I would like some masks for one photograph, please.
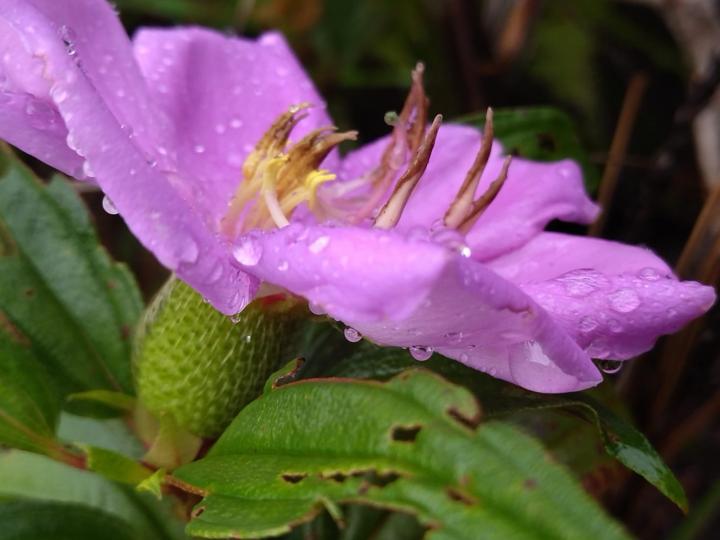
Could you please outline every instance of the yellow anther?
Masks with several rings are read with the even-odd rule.
[[[292,107],[279,117],[262,137],[243,165],[243,179],[229,205],[229,210],[221,222],[221,231],[232,239],[242,230],[253,228],[282,227],[288,224],[288,217],[297,206],[306,201],[312,211],[321,203],[317,196],[317,190],[324,183],[334,179],[335,175],[318,167],[330,151],[342,141],[356,138],[356,132],[335,133],[335,127],[324,127],[310,132],[296,143],[289,143],[289,137],[293,129],[307,114],[297,114],[307,108],[307,103]]]

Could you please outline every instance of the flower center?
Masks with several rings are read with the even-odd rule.
[[[320,164],[333,148],[345,140],[354,140],[358,134],[353,131],[338,133],[334,127],[328,126],[310,132],[296,143],[289,143],[290,134],[297,124],[308,115],[304,112],[310,105],[302,104],[292,107],[277,119],[248,156],[242,167],[243,179],[228,206],[228,211],[221,222],[221,231],[232,239],[243,231],[258,228],[263,229],[288,226],[288,218],[296,207],[306,201],[309,209],[315,213],[319,211],[317,189],[323,184],[336,178],[334,173],[319,168]]]
[[[397,224],[408,201],[428,165],[442,119],[438,114],[428,128],[428,101],[422,85],[423,65],[419,63],[412,74],[412,86],[401,112],[397,115],[389,142],[375,168],[361,178],[335,183],[319,197],[317,188],[337,177],[333,172],[318,168],[331,150],[345,140],[356,140],[356,131],[339,132],[331,125],[310,132],[296,143],[289,142],[290,134],[300,121],[306,118],[309,105],[305,103],[292,107],[275,121],[246,159],[242,168],[243,179],[228,206],[228,211],[221,222],[221,231],[233,240],[241,233],[253,229],[283,228],[289,224],[289,217],[300,204],[307,203],[309,210],[322,219],[332,218],[356,224],[371,217],[376,228],[392,228]],[[507,156],[499,175],[478,198],[476,192],[490,156],[493,138],[493,110],[488,109],[485,128],[480,147],[474,162],[443,220],[445,226],[465,234],[499,193],[507,176],[511,158]],[[404,173],[398,173],[404,165]]]

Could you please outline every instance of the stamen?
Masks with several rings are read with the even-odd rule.
[[[369,183],[374,187],[369,196],[351,219],[351,223],[357,223],[368,217],[378,206],[386,194],[401,164],[405,159],[406,152],[411,156],[417,152],[423,140],[427,122],[427,116],[429,101],[424,91],[423,82],[424,67],[423,63],[418,63],[412,73],[412,85],[401,111],[397,118],[390,140],[382,155],[379,166],[370,174]],[[399,155],[403,155],[401,159],[397,159]]]
[[[393,192],[388,201],[379,213],[373,225],[378,228],[390,228],[396,225],[415,187],[426,170],[442,119],[442,115],[437,115],[427,133],[412,162],[398,181]]]
[[[445,215],[444,222],[447,227],[457,229],[468,217],[473,210],[473,201],[477,188],[489,159],[491,151],[494,133],[493,120],[493,110],[489,107],[486,114],[486,122],[484,131],[482,137],[481,146],[477,154],[473,164],[469,170],[463,183],[455,199]]]
[[[488,188],[478,200],[473,203],[470,211],[463,221],[456,227],[458,231],[464,234],[468,232],[484,212],[494,200],[499,193],[507,177],[509,168],[512,160],[512,156],[507,156],[504,161],[500,172],[497,178],[492,182]]]
[[[308,115],[298,113],[308,107],[307,103],[292,107],[279,117],[265,134],[243,164],[243,179],[230,203],[228,212],[221,222],[221,231],[233,239],[239,232],[241,221],[243,229],[273,226],[283,227],[289,224],[288,217],[296,206],[307,200],[311,210],[318,206],[317,190],[322,184],[335,178],[334,174],[317,169],[330,151],[343,141],[357,138],[357,132],[335,133],[336,127],[326,126],[310,132],[299,141],[287,148],[290,135],[296,124]]]

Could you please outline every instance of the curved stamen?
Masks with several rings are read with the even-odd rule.
[[[494,133],[493,120],[493,110],[489,107],[486,114],[486,122],[484,131],[482,137],[481,146],[477,154],[472,166],[469,170],[461,187],[455,199],[445,215],[444,220],[444,224],[450,228],[458,228],[469,216],[473,209],[473,202],[475,194],[483,173],[488,162],[491,151]]]
[[[390,228],[396,225],[415,187],[426,170],[442,119],[442,115],[437,115],[428,131],[413,160],[398,181],[391,196],[379,213],[373,225],[378,228]]]
[[[472,207],[462,222],[456,227],[458,231],[464,234],[468,232],[482,214],[490,205],[499,193],[507,177],[509,168],[512,160],[512,156],[507,156],[504,161],[500,172],[498,176],[490,185],[479,199],[472,203]]]
[[[368,217],[378,206],[385,196],[393,181],[399,168],[404,161],[406,152],[411,156],[417,152],[423,140],[427,122],[427,113],[429,101],[424,91],[423,82],[424,67],[423,63],[418,63],[412,73],[412,85],[391,135],[391,139],[383,153],[378,167],[370,174],[369,181],[373,188],[369,196],[351,219],[351,223],[358,223]]]

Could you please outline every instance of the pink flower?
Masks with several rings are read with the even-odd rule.
[[[425,127],[425,99],[416,70],[415,84],[392,135],[340,158],[333,146],[355,134],[319,129],[330,124],[322,101],[280,35],[269,33],[255,40],[232,38],[197,28],[140,30],[131,45],[110,6],[101,0],[0,0],[0,137],[74,177],[95,180],[143,244],[223,313],[236,314],[254,297],[261,281],[287,289],[377,343],[411,348],[419,359],[435,350],[475,368],[539,392],[564,392],[595,386],[602,378],[591,358],[626,360],[650,348],[659,335],[675,331],[710,308],[716,296],[710,287],[678,281],[666,264],[646,249],[599,240],[542,231],[551,219],[590,223],[598,209],[585,193],[578,167],[571,161],[546,164],[514,159],[508,173],[499,144],[481,146],[482,135],[473,128],[454,125]]]

